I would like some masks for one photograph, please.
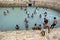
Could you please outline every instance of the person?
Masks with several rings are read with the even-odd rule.
[[[28,19],[27,21],[26,17],[24,21],[26,30],[28,30]]]
[[[56,26],[57,22],[57,21],[56,17],[54,17],[53,23],[50,28],[52,28],[53,30],[54,26]]]
[[[27,9],[26,11],[26,15],[28,13]]]
[[[29,19],[29,14],[27,14],[28,16]]]
[[[27,11],[27,8],[25,8],[24,11]]]
[[[44,28],[48,28],[48,20],[45,20],[43,24],[44,26]]]
[[[43,16],[40,14],[39,17],[40,18]]]
[[[17,24],[15,28],[17,29],[15,30],[19,30],[19,26]]]
[[[45,12],[44,15],[45,18],[47,16],[47,12]]]
[[[38,27],[36,23],[35,23],[33,28],[31,29],[35,30],[38,30]]]
[[[31,16],[33,18],[34,17],[33,14],[33,12]]]
[[[7,12],[8,13],[9,13],[8,9]]]
[[[37,14],[36,9],[34,10],[34,14]]]
[[[7,15],[5,11],[3,12],[5,16],[6,15]]]

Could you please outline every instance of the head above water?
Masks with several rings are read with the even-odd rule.
[[[53,18],[56,19],[56,17]]]
[[[36,26],[38,24],[35,23],[34,25]]]
[[[41,25],[42,24],[38,25],[41,26]]]
[[[18,25],[15,26],[18,27]]]

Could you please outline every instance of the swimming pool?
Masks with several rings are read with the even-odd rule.
[[[37,13],[38,14],[34,15],[34,18],[31,18],[32,13],[33,13],[36,8],[37,7],[27,7],[28,15],[29,13],[30,18],[28,18],[25,10],[23,10],[27,8],[25,7],[24,6],[21,10],[21,7],[12,7],[14,8],[10,7],[0,7],[0,30],[15,30],[15,26],[18,24],[19,25],[21,30],[25,30],[24,19],[27,18],[29,26],[29,30],[33,29],[31,28],[34,27],[34,24],[37,23],[37,25],[41,24],[43,28],[44,15],[45,10],[47,13],[47,18],[49,22],[48,21],[49,26],[52,24],[54,16],[55,17],[57,17],[58,22],[56,26],[54,27],[60,27],[60,20],[59,16],[60,18],[60,13],[54,10],[50,9],[42,8],[37,8],[40,10],[36,11]],[[43,15],[42,16],[42,18],[39,18],[39,14]],[[9,12],[8,14],[6,10],[9,10]],[[4,15],[4,10],[6,13],[6,15]]]

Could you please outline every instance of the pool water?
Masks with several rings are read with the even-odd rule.
[[[37,25],[41,24],[42,26],[41,27],[43,28],[44,14],[45,10],[47,13],[47,17],[46,17],[48,20],[49,27],[53,22],[53,18],[56,17],[58,21],[57,25],[55,26],[56,28],[60,27],[60,13],[56,11],[50,9],[42,8],[37,8],[40,10],[36,10],[37,14],[34,14],[34,17],[32,19],[31,16],[32,14],[36,8],[37,7],[27,7],[27,11],[28,11],[26,15],[26,11],[23,9],[26,9],[24,6],[21,10],[21,7],[13,7],[15,8],[9,7],[0,7],[0,30],[16,30],[15,27],[17,24],[18,24],[21,30],[25,30],[26,29],[24,23],[24,19],[27,18],[29,26],[29,28],[27,29],[31,30],[32,28],[33,26],[34,28],[34,24],[37,23]],[[40,19],[39,16],[41,13],[42,17]],[[27,14],[29,14],[30,18],[27,17]],[[6,13],[5,14],[7,15],[4,15],[4,10]],[[7,10],[9,10],[8,14],[7,11]]]

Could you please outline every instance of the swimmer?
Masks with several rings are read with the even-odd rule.
[[[17,29],[15,30],[19,30],[19,26],[17,24],[15,28]]]
[[[35,9],[34,12],[35,15],[37,13]]]
[[[53,23],[50,28],[52,28],[53,30],[54,26],[56,26],[57,22],[57,21],[56,17],[54,17]]]
[[[30,19],[29,14],[26,14],[28,15],[28,19],[29,17]]]
[[[26,30],[28,29],[28,20],[25,18],[24,22]]]
[[[27,11],[26,7],[24,10],[25,11]]]
[[[39,17],[40,18],[43,16],[40,14]]]
[[[5,11],[4,10],[4,15],[7,15]]]
[[[45,18],[47,16],[47,12],[45,12],[44,15]]]
[[[9,13],[8,9],[7,12],[8,13]]]
[[[31,16],[33,18],[34,17],[33,12]]]

